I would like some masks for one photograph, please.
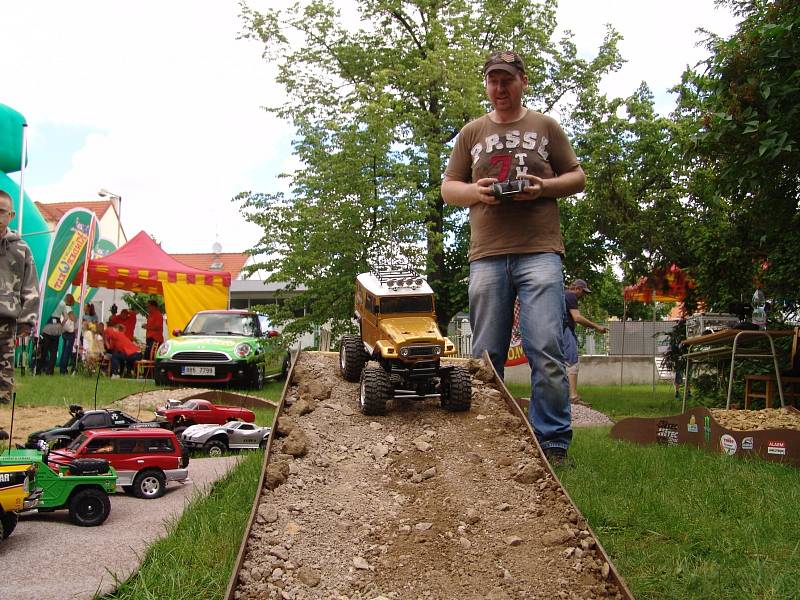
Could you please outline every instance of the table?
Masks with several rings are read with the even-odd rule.
[[[691,366],[693,362],[701,362],[716,358],[730,358],[731,363],[729,376],[726,409],[730,409],[735,363],[737,358],[751,358],[772,359],[782,408],[784,405],[784,398],[777,356],[773,340],[776,338],[794,336],[794,330],[752,330],[724,329],[714,333],[687,338],[681,344],[690,350],[682,357],[686,360],[685,381],[683,396],[683,413],[686,409],[686,403],[691,375]],[[762,346],[764,341],[768,341],[768,349]]]

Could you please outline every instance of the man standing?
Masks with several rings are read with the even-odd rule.
[[[579,359],[575,329],[576,323],[596,330],[601,333],[607,333],[608,329],[604,326],[599,325],[584,317],[578,309],[578,300],[591,292],[586,281],[582,279],[576,279],[564,292],[566,314],[564,323],[565,327],[564,340],[568,379],[569,383],[570,401],[574,402],[580,399],[577,390]]]
[[[76,335],[77,316],[74,311],[75,300],[72,294],[67,294],[64,299],[63,303],[64,305],[61,320],[62,332],[61,336],[62,340],[61,356],[59,365],[61,374],[67,374],[69,366],[74,364],[74,351]]]
[[[0,405],[10,402],[13,388],[14,364],[14,342],[16,335],[28,336],[35,323],[39,301],[38,278],[30,249],[18,234],[7,228],[14,215],[11,195],[0,189]]]
[[[562,257],[564,250],[557,199],[582,191],[586,179],[566,135],[554,119],[524,107],[521,99],[529,83],[522,58],[514,50],[491,53],[483,67],[485,90],[494,110],[466,125],[457,137],[441,189],[445,203],[468,208],[471,228],[469,295],[474,357],[487,351],[498,373],[502,378],[511,336],[515,298],[519,297],[521,338],[532,372],[532,395],[528,415],[543,450],[553,464],[565,464],[572,436],[571,417],[563,348],[563,327],[564,311]],[[493,184],[508,181],[506,189],[493,191]]]
[[[146,324],[142,325],[146,332],[146,344],[145,357],[149,360],[153,358],[151,352],[154,345],[157,346],[163,342],[163,315],[160,310],[157,302],[150,300],[147,307],[148,313]]]

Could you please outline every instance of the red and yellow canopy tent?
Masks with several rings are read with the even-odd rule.
[[[167,316],[171,329],[185,327],[191,317],[199,310],[227,308],[231,276],[229,272],[207,271],[194,268],[177,261],[161,249],[143,230],[121,248],[104,257],[89,260],[87,271],[87,286],[114,289],[122,289],[134,292],[163,295]],[[83,269],[77,271],[82,275]]]
[[[627,318],[627,310],[628,302],[634,302],[653,303],[653,323],[655,323],[656,310],[655,302],[676,302],[680,303],[684,301],[689,290],[695,287],[695,283],[675,264],[671,264],[669,267],[654,269],[650,275],[642,277],[634,284],[625,287],[623,291],[624,305],[622,340],[622,359],[620,371],[620,386],[623,380],[625,337],[625,325]],[[656,374],[655,361],[655,344],[653,350],[653,388],[655,389]]]
[[[654,270],[650,275],[640,278],[637,283],[624,288],[624,302],[635,301],[648,303],[657,302],[683,302],[686,297],[688,290],[695,287],[694,283],[677,265],[673,264],[668,267]]]

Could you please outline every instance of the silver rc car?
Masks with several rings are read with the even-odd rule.
[[[213,457],[217,457],[230,450],[239,449],[252,449],[265,448],[271,431],[271,427],[238,421],[232,421],[223,425],[209,424],[199,424],[188,427],[182,432],[181,440],[185,448],[192,450],[203,450]]]

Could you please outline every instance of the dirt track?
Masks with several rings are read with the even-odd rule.
[[[434,399],[422,402],[391,402],[388,416],[366,417],[357,410],[358,385],[340,379],[335,357],[305,352],[301,357],[286,401],[290,404],[278,427],[289,436],[274,443],[268,477],[234,595],[238,600],[266,598],[368,600],[559,598],[600,598],[621,596],[588,528],[542,462],[522,423],[507,411],[500,392],[487,385],[486,371],[474,371],[472,410],[462,413],[445,413]]]

